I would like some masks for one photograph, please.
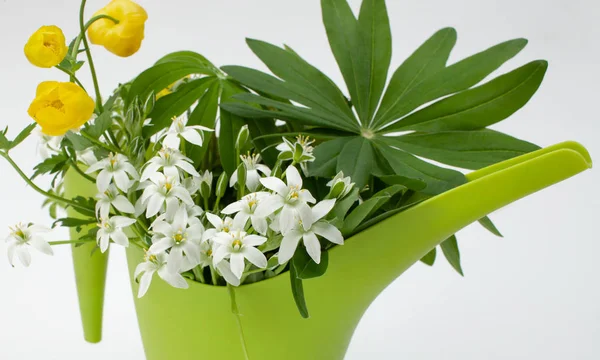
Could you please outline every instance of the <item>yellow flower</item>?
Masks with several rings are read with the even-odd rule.
[[[132,55],[138,51],[144,36],[145,21],[147,20],[147,13],[141,6],[129,0],[112,0],[108,5],[94,14],[94,16],[103,15],[107,15],[119,20],[118,24],[109,19],[101,19],[96,21],[89,27],[88,32],[90,40],[93,44],[104,46],[109,51],[121,57],[127,57]]]
[[[95,106],[94,100],[78,85],[68,82],[45,81],[39,84],[36,93],[36,97],[31,104],[28,110],[28,114],[40,125],[44,134],[55,136],[63,135],[69,130],[78,128],[88,121],[92,116]]]
[[[65,57],[68,51],[64,34],[61,29],[56,26],[42,26],[30,37],[25,46],[24,51],[27,58],[33,65],[44,68],[50,68],[60,63]]]

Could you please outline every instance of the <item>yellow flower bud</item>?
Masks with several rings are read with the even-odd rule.
[[[134,2],[129,0],[112,0],[108,5],[94,14],[94,16],[103,15],[107,15],[119,20],[118,24],[109,19],[101,19],[94,22],[88,29],[89,40],[94,44],[103,46],[109,51],[121,57],[127,57],[132,55],[138,51],[144,36],[145,21],[147,20],[147,13],[143,8]]]
[[[40,125],[44,134],[55,136],[63,135],[69,130],[78,128],[88,121],[92,116],[95,106],[94,100],[80,87],[74,83],[66,82],[47,81],[39,84],[36,93],[36,97],[31,104],[28,110],[28,114]]]
[[[42,26],[30,37],[25,46],[24,51],[29,62],[36,66],[44,68],[50,68],[60,63],[65,57],[68,51],[64,34],[61,29],[55,26]]]

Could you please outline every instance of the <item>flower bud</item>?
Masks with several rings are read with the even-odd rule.
[[[205,199],[206,199],[210,198],[212,187],[213,176],[211,172],[207,170],[202,174],[201,175],[199,179],[200,195]]]
[[[345,177],[341,170],[331,181],[326,184],[330,187],[330,191],[326,198],[330,198],[328,199],[336,198],[340,199],[344,197],[351,191],[354,186],[354,183],[351,183],[350,177]]]
[[[248,140],[249,136],[249,130],[247,125],[243,125],[238,134],[235,145],[235,147],[238,151],[242,151],[243,148],[246,144]]]
[[[138,51],[144,38],[145,22],[148,17],[146,12],[141,6],[130,0],[112,0],[108,5],[95,13],[94,17],[100,15],[108,15],[119,21],[116,23],[110,19],[105,18],[97,20],[90,25],[88,29],[89,40],[94,44],[103,46],[109,51],[121,57],[127,57],[132,55]]]
[[[44,68],[50,68],[61,63],[67,54],[68,50],[66,43],[65,37],[61,29],[55,26],[42,26],[30,37],[25,46],[24,51],[29,62],[36,66]]]
[[[245,189],[246,186],[247,172],[245,164],[242,161],[238,167],[236,171],[237,171],[237,181],[239,188],[237,189]]]
[[[154,108],[156,100],[156,96],[153,90],[146,100],[143,107],[144,118],[145,118],[151,113]]]
[[[228,185],[228,177],[226,173],[227,172],[222,172],[217,181],[216,190],[216,194],[218,198],[222,198],[224,195],[227,189]]]

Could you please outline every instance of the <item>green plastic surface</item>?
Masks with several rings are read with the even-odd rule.
[[[226,288],[191,282],[188,290],[174,289],[155,276],[146,296],[135,301],[139,324],[147,359],[154,360],[177,359],[244,359],[241,335],[242,331],[249,359],[271,360],[280,359],[342,359],[358,322],[369,305],[390,283],[442,241],[462,228],[490,213],[516,200],[570,177],[591,167],[591,159],[585,148],[575,142],[565,142],[469,174],[467,184],[430,199],[383,221],[346,240],[346,244],[330,250],[329,268],[324,277],[304,281],[304,289],[310,314],[309,320],[301,318],[292,298],[288,273],[260,282],[239,287],[235,291],[240,314],[241,333],[236,317],[232,312],[230,298]],[[131,278],[134,267],[142,260],[141,250],[132,247],[126,250]],[[135,296],[138,286],[132,278],[132,290]]]

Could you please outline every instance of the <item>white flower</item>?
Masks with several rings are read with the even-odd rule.
[[[199,146],[202,146],[203,140],[203,131],[207,131],[211,132],[214,130],[200,125],[186,126],[187,120],[187,116],[184,114],[179,117],[174,117],[173,122],[171,126],[164,136],[163,144],[175,148],[179,148],[181,138],[192,144]]]
[[[40,137],[37,149],[39,154],[42,159],[46,159],[59,152],[60,150],[60,144],[64,136],[52,136],[44,134],[39,127],[36,127],[35,131]]]
[[[167,254],[163,252],[153,255],[146,252],[143,263],[141,263],[135,268],[134,277],[136,279],[143,273],[139,283],[138,298],[140,298],[145,295],[150,285],[154,273],[157,272],[160,278],[172,286],[177,288],[188,289],[188,284],[182,276],[178,273],[169,272],[167,265]]]
[[[188,223],[190,226],[201,222],[202,221],[198,218],[204,214],[204,210],[199,206],[194,204],[188,205],[183,203],[179,207],[185,209],[186,213],[187,213]],[[177,211],[172,211],[168,213],[166,212],[157,217],[154,222],[163,221],[169,222],[173,222],[176,215]],[[151,227],[155,224],[153,223]]]
[[[14,266],[13,260],[15,253],[23,265],[27,267],[31,262],[31,257],[28,250],[28,245],[43,253],[49,255],[53,255],[53,251],[50,245],[35,233],[46,232],[51,231],[48,228],[41,226],[31,224],[27,225],[20,223],[11,228],[10,234],[5,241],[9,243],[8,248],[8,259],[11,266]]]
[[[135,180],[138,180],[138,175],[135,169],[124,155],[120,154],[115,155],[111,153],[107,158],[101,160],[90,166],[86,172],[88,174],[101,170],[96,179],[98,189],[102,192],[107,190],[112,180],[114,179],[116,186],[122,191],[127,192],[132,185],[133,181],[130,181],[130,177]]]
[[[98,161],[94,153],[93,148],[91,148],[91,147],[81,151],[76,151],[77,160],[88,166],[90,166],[98,162]]]
[[[187,213],[184,207],[180,207],[176,213],[173,222],[169,223],[162,221],[154,223],[152,230],[156,233],[162,235],[149,249],[150,254],[157,254],[169,249],[169,254],[167,259],[169,272],[176,272],[181,271],[184,261],[184,256],[187,257],[188,263],[192,267],[200,264],[200,250],[199,246],[204,232],[204,228],[201,223],[197,223],[189,227]]]
[[[224,219],[222,219],[218,216],[208,212],[205,212],[206,216],[208,220],[214,227],[214,231],[217,232],[229,232],[235,229],[234,225],[233,220],[231,217],[227,217]]]
[[[221,212],[228,215],[237,213],[234,218],[234,222],[236,227],[243,229],[250,218],[253,228],[260,234],[265,235],[268,229],[268,225],[265,217],[255,215],[255,211],[260,201],[270,195],[266,192],[255,192],[257,193],[252,193],[245,196],[240,200],[231,204],[224,208]]]
[[[355,184],[351,182],[351,177],[344,177],[343,171],[340,171],[333,179],[326,184],[330,189],[330,197],[335,198],[341,199],[347,195],[351,191]]]
[[[307,163],[315,160],[313,153],[314,148],[310,145],[315,142],[307,137],[299,135],[294,143],[291,142],[284,137],[281,139],[284,141],[275,148],[280,152],[279,159],[284,160],[292,160],[294,164],[300,164],[302,170],[305,175],[307,175]]]
[[[265,268],[267,265],[267,260],[264,254],[255,247],[267,242],[267,238],[257,235],[248,235],[243,231],[234,231],[229,233],[223,232],[218,233],[213,239],[219,246],[214,250],[213,257],[213,263],[217,266],[224,258],[230,258],[231,271],[239,280],[242,276],[245,265],[244,259],[248,259],[249,262],[260,268]]]
[[[103,254],[108,249],[111,238],[113,242],[125,247],[129,246],[129,240],[126,234],[124,233],[123,228],[133,224],[137,221],[134,219],[122,216],[114,216],[107,219],[102,219],[101,223],[98,224],[99,229],[97,233],[97,242]]]
[[[177,178],[172,177],[168,177],[161,173],[154,173],[149,180],[141,184],[139,188],[144,190],[136,205],[139,207],[140,205],[146,208],[146,217],[149,218],[155,215],[166,205],[166,210],[170,217],[177,209],[180,200],[187,205],[193,205],[194,203],[188,191],[178,183]]]
[[[135,210],[133,205],[131,203],[125,196],[121,195],[114,185],[110,185],[108,189],[105,191],[96,195],[97,202],[95,208],[96,214],[98,218],[108,218],[111,206],[111,205],[121,212],[130,214],[134,214]]]
[[[182,183],[187,190],[188,190],[190,194],[194,194],[200,190],[202,195],[202,184],[205,184],[206,192],[205,190],[206,195],[210,196],[210,192],[212,187],[213,175],[210,171],[206,170],[204,173],[200,173],[200,176],[191,176],[184,179]]]
[[[302,179],[297,169],[293,166],[289,166],[286,171],[286,176],[287,186],[281,179],[274,177],[270,177],[261,179],[261,183],[267,188],[276,192],[263,200],[262,200],[255,211],[255,215],[259,217],[265,217],[272,214],[281,208],[281,211],[276,218],[278,228],[284,233],[290,230],[294,224],[296,215],[303,223],[312,223],[312,213],[310,208],[307,203],[316,203],[315,199],[308,190],[302,189]]]
[[[320,263],[321,251],[321,245],[316,235],[319,235],[336,244],[343,245],[343,237],[340,231],[336,227],[321,219],[330,212],[335,204],[335,199],[322,200],[311,209],[313,222],[309,224],[302,222],[298,222],[294,228],[284,234],[280,247],[278,257],[279,263],[283,264],[292,258],[301,238],[308,253],[315,263]]]
[[[253,192],[257,189],[260,184],[260,176],[259,171],[265,175],[270,177],[271,170],[265,165],[258,163],[261,159],[259,154],[246,155],[241,155],[240,157],[245,166],[246,172],[246,186],[249,190]],[[237,170],[235,170],[230,180],[230,186],[232,187],[238,182],[238,177]]]
[[[199,174],[191,163],[191,159],[188,158],[175,149],[165,147],[158,152],[158,156],[155,156],[146,163],[141,176],[141,181],[148,179],[162,168],[165,175],[180,178],[180,169],[193,176],[199,176]]]

